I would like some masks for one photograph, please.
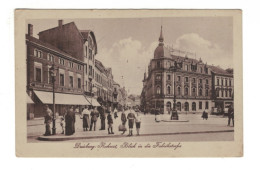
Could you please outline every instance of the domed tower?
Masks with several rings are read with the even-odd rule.
[[[156,59],[166,57],[170,58],[170,52],[164,45],[164,40],[162,31],[162,27],[161,25],[161,30],[159,39],[159,43],[157,47],[154,52],[154,59]]]

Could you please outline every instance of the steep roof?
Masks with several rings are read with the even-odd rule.
[[[26,37],[26,39],[30,41],[31,42],[35,43],[42,46],[46,48],[48,48],[57,52],[68,57],[72,60],[82,63],[83,62],[79,60],[72,56],[72,55],[65,52],[54,46],[44,42],[34,37],[30,36],[27,34]]]
[[[220,74],[224,75],[233,76],[233,74],[229,73],[225,70],[221,68],[218,66],[209,66],[212,71],[213,72],[217,74]]]

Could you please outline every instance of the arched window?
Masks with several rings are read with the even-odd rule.
[[[185,90],[185,95],[188,95],[188,87],[186,87]]]
[[[178,111],[181,111],[181,103],[179,102],[178,101],[176,107]]]
[[[161,88],[158,86],[156,90],[157,94],[161,94]]]
[[[225,97],[228,97],[228,92],[229,91],[225,90]]]
[[[167,88],[167,94],[170,94],[171,92],[171,87],[169,85]]]
[[[185,111],[189,111],[189,103],[187,102],[186,101],[184,105],[185,107]]]
[[[199,89],[199,96],[202,96],[202,89]]]
[[[221,90],[221,97],[224,97],[224,92],[225,91]]]
[[[157,68],[160,68],[160,64],[161,65],[159,60],[158,62],[157,60]]]
[[[194,87],[192,90],[192,96],[196,96],[196,89]]]
[[[196,111],[196,103],[194,101],[192,104],[192,111]]]
[[[178,95],[181,95],[181,88],[180,87],[176,88],[178,89]]]
[[[200,67],[200,73],[204,72],[203,71],[202,67]]]

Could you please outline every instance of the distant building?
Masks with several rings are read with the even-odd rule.
[[[215,113],[219,113],[223,112],[227,113],[228,109],[230,105],[233,105],[234,93],[234,81],[232,72],[230,72],[228,68],[228,70],[225,70],[219,67],[214,66],[210,66],[210,67],[212,71],[212,87],[213,91],[212,96],[212,102],[213,112]]]

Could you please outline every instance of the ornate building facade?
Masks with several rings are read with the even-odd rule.
[[[211,109],[212,105],[212,99],[211,101],[212,91],[212,81],[211,68],[207,64],[203,63],[201,59],[197,60],[190,57],[196,55],[167,47],[164,46],[164,40],[162,31],[162,27],[161,29],[158,46],[154,52],[154,58],[150,60],[148,68],[148,74],[144,73],[143,85],[143,89],[141,95],[141,108],[148,111],[152,108],[160,108],[166,113],[169,109],[173,108],[174,100],[174,94],[176,98],[176,107],[179,112],[186,112],[199,113],[207,109]],[[172,69],[173,67],[177,70]]]

